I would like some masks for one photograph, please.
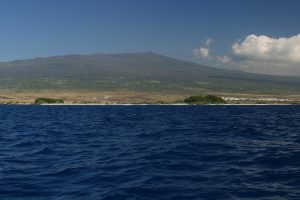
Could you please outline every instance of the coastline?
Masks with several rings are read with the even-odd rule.
[[[41,106],[283,106],[300,105],[298,104],[193,104],[195,105],[187,104],[41,104]]]
[[[41,90],[35,91],[19,90],[21,91],[13,90],[0,90],[0,105],[30,105],[34,104],[35,99],[43,97],[47,98],[50,97],[54,99],[64,99],[64,105],[72,105],[76,106],[91,105],[97,106],[98,105],[122,105],[126,106],[133,105],[172,105],[176,106],[181,105],[186,105],[183,100],[195,94],[165,92],[138,92],[125,90],[111,91],[77,91],[55,90]],[[289,105],[300,104],[300,94],[269,95],[257,94],[246,94],[216,93],[214,95],[221,97],[226,101],[228,106],[231,105]],[[51,105],[58,105],[56,103]]]
[[[102,103],[96,104],[97,103],[85,104],[75,104],[68,103],[64,104],[0,104],[0,105],[15,106],[13,105],[26,106],[291,106],[300,105],[300,104],[285,103],[279,104],[278,103],[274,104],[268,103],[270,104],[250,104],[244,103],[235,104],[231,103],[227,104],[186,104],[182,103],[182,104],[177,103],[173,104],[130,104],[106,104]]]

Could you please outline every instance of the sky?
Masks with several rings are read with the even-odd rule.
[[[113,53],[134,52],[151,52],[205,65],[217,67],[242,70],[259,73],[300,75],[300,0],[294,0],[21,0],[0,0],[0,61],[6,61],[29,58],[71,54]]]

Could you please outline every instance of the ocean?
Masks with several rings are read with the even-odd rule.
[[[0,106],[0,200],[70,199],[74,200],[97,199],[129,200],[140,199],[200,199],[219,200],[234,199],[238,200],[263,199],[273,200],[280,199],[300,199],[300,106],[295,106]]]

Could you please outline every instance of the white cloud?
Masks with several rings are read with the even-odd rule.
[[[247,60],[268,62],[273,63],[273,62],[278,63],[289,65],[290,64],[300,64],[300,34],[287,38],[272,38],[264,35],[260,36],[252,35],[247,36],[242,42],[238,42],[233,44],[232,48],[234,56],[238,59],[243,60]]]
[[[205,46],[209,47],[213,42],[214,41],[213,38],[207,38],[204,42]]]
[[[197,58],[210,60],[212,57],[210,55],[210,47],[213,42],[213,39],[212,38],[208,38],[202,42],[202,46],[199,48],[195,48],[193,52],[194,56]]]
[[[203,59],[208,59],[210,58],[209,51],[210,51],[208,47],[199,47],[201,48],[196,49],[198,48],[194,49],[193,55],[194,54],[195,57]]]
[[[214,39],[209,38],[202,42],[202,47],[194,49],[194,55],[198,58],[218,62],[229,68],[234,69],[239,69],[244,70],[250,72],[270,74],[287,75],[295,75],[300,76],[300,34],[295,35],[290,37],[275,38],[263,35],[258,36],[253,34],[246,36],[243,40],[234,43],[231,47],[231,54],[227,55],[210,55],[211,45]]]
[[[253,34],[247,36],[244,40],[237,42],[232,45],[232,54],[229,56],[218,56],[214,57],[216,61],[226,65],[230,66],[235,69],[240,69],[251,72],[260,73],[272,74],[285,75],[300,75],[300,34],[290,37],[274,38],[267,36],[263,35],[259,36]]]
[[[221,63],[225,64],[229,63],[232,59],[228,56],[216,56],[216,60]]]

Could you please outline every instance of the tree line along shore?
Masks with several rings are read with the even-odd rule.
[[[158,101],[140,101],[136,102],[124,101],[120,102],[116,101],[104,101],[100,102],[90,101],[78,101],[68,102],[70,101],[65,102],[65,100],[61,98],[38,97],[34,101],[30,102],[24,102],[14,101],[2,102],[2,104],[18,104],[41,105],[98,105],[129,105],[127,104],[134,105],[225,105],[223,104],[230,105],[244,105],[242,104],[249,105],[293,105],[300,104],[300,101],[280,99],[278,98],[242,98],[226,97],[222,97],[215,95],[204,95],[206,96],[198,95],[190,96],[182,100],[170,101],[156,100]]]

